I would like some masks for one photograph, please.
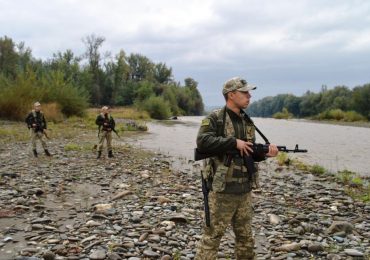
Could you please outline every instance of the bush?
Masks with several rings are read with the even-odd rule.
[[[32,106],[35,101],[39,101],[42,95],[42,92],[40,88],[36,87],[36,78],[31,76],[27,77],[20,77],[15,81],[2,81],[0,87],[0,117],[5,119],[16,120],[24,120],[27,115],[32,107]]]
[[[52,103],[48,104],[42,104],[42,111],[44,114],[47,121],[58,122],[62,122],[64,118],[63,114],[61,111],[60,106],[56,103]]]
[[[283,108],[282,111],[283,112],[279,112],[274,114],[273,115],[272,117],[276,119],[288,119],[293,118],[293,114],[288,111],[287,108]]]
[[[345,116],[344,121],[350,122],[361,121],[366,121],[366,118],[360,114],[354,111],[347,111],[346,113],[345,111]]]
[[[169,118],[171,114],[170,107],[167,101],[166,101],[161,97],[151,96],[151,97],[141,103],[142,108],[149,113],[150,116],[155,119],[167,119]]]
[[[331,110],[327,110],[321,113],[314,117],[314,119],[323,120],[333,120],[350,122],[361,121],[366,121],[366,118],[360,114],[354,111],[343,111],[340,109],[333,109]]]
[[[32,108],[34,102],[38,101],[42,104],[44,113],[48,115],[48,109],[51,109],[49,118],[58,121],[62,118],[60,112],[67,116],[76,115],[82,116],[88,104],[86,95],[83,91],[64,82],[63,76],[57,74],[44,79],[38,80],[32,71],[26,71],[28,72],[18,75],[14,81],[6,80],[0,80],[0,91],[2,94],[0,97],[0,117],[5,119],[16,120],[23,120]]]
[[[325,173],[326,172],[325,168],[319,165],[315,164],[316,165],[311,166],[310,172],[313,174],[318,174],[320,175]]]

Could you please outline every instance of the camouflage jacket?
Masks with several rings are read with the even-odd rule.
[[[37,112],[33,110],[33,111],[29,113],[25,120],[26,123],[29,129],[33,128],[35,132],[41,132],[45,129],[47,129],[47,124],[44,115],[41,111]],[[36,127],[31,126],[36,123]]]
[[[115,129],[115,121],[111,115],[109,114],[105,115],[101,114],[99,114],[96,119],[96,123],[99,127],[99,130],[101,127],[103,131],[112,131],[110,130]],[[107,123],[107,125],[104,125],[104,123]]]
[[[223,154],[229,150],[236,149],[236,139],[240,139],[252,142],[255,142],[255,128],[252,122],[248,121],[243,116],[239,116],[229,109],[225,107],[225,108],[218,110],[212,112],[209,116],[202,120],[201,126],[198,133],[197,140],[197,146],[202,152]],[[203,177],[210,178],[212,179],[212,189],[217,192],[230,193],[245,193],[251,191],[253,181],[247,172],[247,168],[243,164],[243,160],[235,158],[229,168],[224,165],[225,155],[217,157],[214,157],[206,160],[202,173]]]

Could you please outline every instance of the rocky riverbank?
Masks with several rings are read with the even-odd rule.
[[[198,164],[194,164],[189,170],[173,170],[170,165],[176,159],[157,154],[142,151],[127,145],[115,146],[115,158],[97,160],[91,150],[96,133],[87,132],[72,134],[69,138],[57,137],[48,141],[53,158],[41,156],[37,159],[32,157],[26,141],[2,141],[0,152],[0,259],[20,259],[27,260],[50,259],[194,259],[196,244],[201,235],[203,206]],[[354,201],[344,193],[344,188],[328,176],[318,176],[284,167],[279,167],[273,159],[260,165],[261,189],[254,192],[255,215],[253,222],[258,259],[369,259],[370,249],[370,204]],[[234,235],[230,228],[221,241],[219,259],[233,259]]]

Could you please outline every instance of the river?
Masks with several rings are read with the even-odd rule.
[[[255,123],[271,142],[280,145],[285,145],[289,148],[293,149],[295,144],[299,144],[299,148],[308,150],[307,154],[294,154],[302,161],[309,164],[317,164],[322,166],[334,173],[341,170],[349,170],[360,174],[364,176],[370,176],[370,128],[327,124],[312,122],[304,120],[279,120],[268,118],[253,118]],[[200,122],[203,117],[192,117],[179,117],[178,120],[166,121],[158,121],[147,123],[149,129],[148,133],[130,139],[126,141],[136,146],[160,152],[171,156],[189,159],[193,159],[193,150],[195,146],[195,141]],[[262,142],[261,138],[257,135],[257,141]]]

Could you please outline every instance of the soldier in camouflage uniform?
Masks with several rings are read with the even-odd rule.
[[[47,145],[44,139],[45,139],[46,135],[45,131],[47,128],[47,124],[44,115],[41,111],[41,105],[38,101],[34,103],[34,108],[28,115],[25,120],[30,131],[31,137],[31,142],[33,153],[35,157],[38,157],[38,155],[36,147],[36,140],[40,140],[46,156],[51,156],[51,155],[48,150]]]
[[[206,159],[202,172],[202,177],[212,181],[211,190],[209,194],[210,226],[204,226],[202,238],[198,245],[197,251],[195,259],[200,260],[212,260],[216,259],[220,241],[228,225],[231,223],[235,236],[235,251],[236,259],[241,260],[254,259],[254,242],[251,225],[253,213],[251,191],[255,182],[256,172],[250,174],[241,156],[235,156],[228,168],[224,164],[225,155],[222,156]],[[226,106],[219,110],[212,112],[208,117],[203,120],[197,136],[197,148],[203,152],[210,153],[224,153],[229,150],[238,149],[241,155],[250,156],[253,151],[251,146],[255,140],[255,129],[253,123],[243,116],[244,110],[249,104],[251,96],[249,92],[257,88],[251,85],[241,78],[237,77],[229,80],[224,84],[222,91],[226,101]],[[278,152],[276,145],[270,144],[269,151],[266,156],[276,156]]]
[[[109,109],[106,105],[102,107],[102,112],[98,115],[96,119],[96,123],[99,127],[99,132],[98,137],[99,135],[98,154],[97,158],[98,160],[101,156],[103,147],[104,140],[108,141],[107,142],[108,157],[111,158],[115,156],[113,156],[112,147],[112,131],[114,131],[115,127],[115,122],[113,118],[109,113]]]

